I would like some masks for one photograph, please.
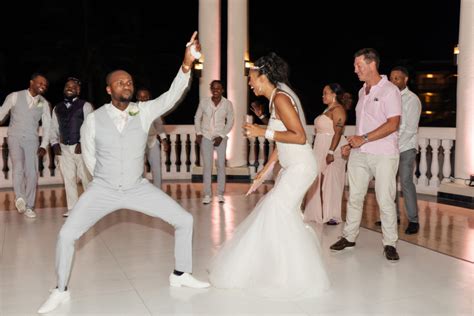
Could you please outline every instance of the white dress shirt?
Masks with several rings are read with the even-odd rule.
[[[56,113],[57,112],[53,109],[52,113],[51,128],[50,141],[51,145],[54,145],[60,142],[59,128],[59,124],[58,119]],[[92,106],[89,102],[86,102],[83,107],[83,111],[84,119],[85,120],[88,114],[90,114],[94,110]],[[77,98],[76,98],[72,101],[74,102]],[[68,107],[67,104],[66,107]]]
[[[104,105],[108,114],[119,132],[123,132],[122,131],[132,114],[136,113],[139,117],[141,121],[141,126],[147,135],[151,125],[154,120],[168,111],[175,106],[182,96],[184,90],[188,85],[191,72],[183,73],[181,67],[169,90],[155,99],[143,102],[134,103],[132,101],[123,112],[110,103]],[[91,175],[94,175],[94,170],[96,162],[95,149],[95,118],[94,111],[87,116],[81,128],[81,146],[83,159],[85,164]]]
[[[232,128],[234,121],[233,105],[227,98],[222,97],[218,105],[215,105],[211,97],[201,100],[195,115],[195,126],[196,134],[211,140],[218,136],[225,138]]]
[[[402,112],[400,125],[399,130],[399,146],[400,152],[415,148],[416,149],[418,148],[417,139],[417,134],[420,116],[422,107],[421,102],[417,95],[411,91],[407,87],[401,91],[402,105]]]
[[[27,88],[27,98],[28,106],[30,109],[34,106],[36,106],[41,103],[43,104],[42,107],[43,111],[41,119],[42,123],[43,133],[42,141],[40,147],[46,149],[49,142],[51,120],[49,103],[42,95],[37,95],[34,97],[31,95],[29,90]],[[18,96],[18,92],[13,92],[8,95],[5,100],[3,104],[0,108],[0,122],[3,121],[11,109],[16,104]]]

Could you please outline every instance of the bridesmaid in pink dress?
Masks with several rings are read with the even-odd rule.
[[[316,135],[313,151],[320,168],[319,174],[310,188],[306,196],[306,205],[304,213],[304,220],[331,225],[336,225],[342,221],[341,216],[341,209],[342,199],[345,183],[345,175],[346,161],[342,155],[340,148],[348,143],[343,135],[346,118],[345,105],[347,97],[339,84],[335,83],[325,86],[323,90],[323,102],[327,107],[324,112],[315,119],[314,123]]]

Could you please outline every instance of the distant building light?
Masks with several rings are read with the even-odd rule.
[[[454,48],[453,54],[454,53],[456,55],[460,54],[459,53],[459,47],[457,44]]]
[[[429,92],[424,93],[428,96],[433,96],[434,94],[430,92]]]
[[[425,111],[425,114],[430,115],[434,113],[431,111]]]
[[[426,78],[432,78],[435,76],[432,74],[426,74]]]

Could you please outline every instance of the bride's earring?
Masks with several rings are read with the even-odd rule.
[[[262,88],[260,85],[257,90],[259,94],[260,93],[262,92]]]

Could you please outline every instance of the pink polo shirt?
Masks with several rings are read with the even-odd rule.
[[[387,79],[386,75],[382,75],[382,78],[375,86],[371,87],[369,94],[365,93],[366,84],[359,90],[359,99],[356,108],[356,135],[360,136],[376,129],[387,121],[388,118],[401,115],[402,108],[401,103],[401,95],[399,89]],[[398,130],[385,137],[365,144],[355,150],[364,153],[382,155],[394,155],[399,154],[398,137]]]

